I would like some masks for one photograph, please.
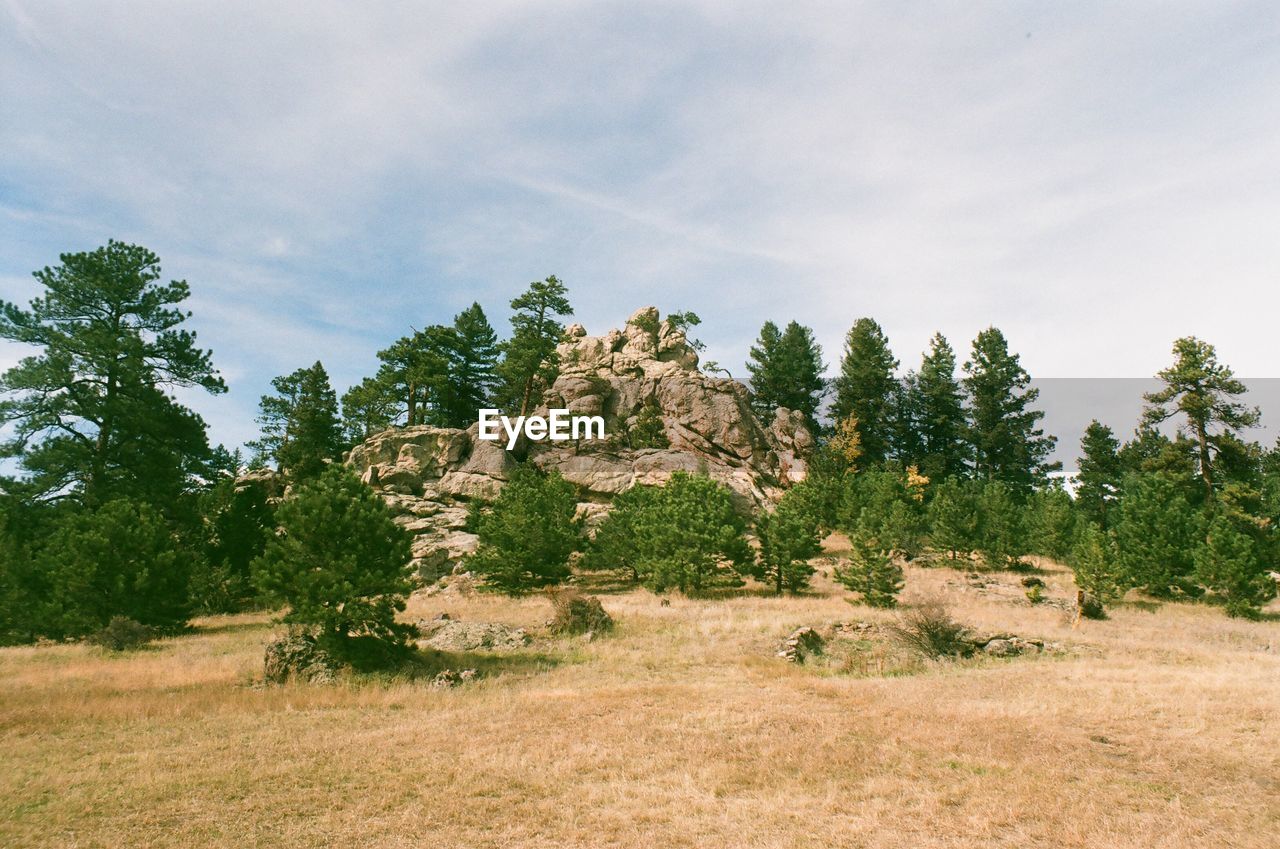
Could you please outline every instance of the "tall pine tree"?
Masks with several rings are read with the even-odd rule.
[[[869,318],[859,318],[848,332],[840,372],[834,381],[835,395],[832,413],[835,422],[844,421],[851,415],[856,418],[864,463],[868,465],[879,464],[889,455],[893,433],[893,406],[899,384],[894,373],[898,364],[891,351],[886,337],[878,323]]]
[[[767,423],[778,408],[783,407],[803,413],[811,428],[817,428],[816,416],[824,386],[822,352],[810,329],[793,320],[780,332],[773,322],[765,322],[756,345],[752,347],[747,366],[753,390],[753,409]]]
[[[1088,426],[1081,441],[1081,456],[1078,462],[1079,469],[1075,494],[1078,507],[1086,519],[1104,529],[1108,527],[1108,513],[1117,498],[1123,475],[1118,442],[1110,428],[1094,420]]]
[[[453,427],[465,428],[475,421],[480,408],[488,406],[498,382],[497,371],[499,352],[497,337],[484,312],[478,303],[474,303],[455,317],[453,327],[453,347],[450,358],[448,380],[451,388],[447,424]]]
[[[565,285],[553,275],[542,281],[533,281],[526,292],[511,301],[513,335],[501,346],[503,358],[498,370],[502,383],[500,391],[501,406],[508,411],[524,415],[536,405],[541,392],[554,381],[558,368],[556,348],[564,333],[564,327],[558,318],[573,314]]]
[[[328,462],[339,458],[344,446],[336,396],[323,365],[318,361],[310,367],[273,379],[272,385],[279,394],[261,396],[259,421],[263,436],[251,445],[262,459],[270,458],[275,461],[280,469],[296,480],[310,480],[323,472]]]
[[[1234,436],[1238,429],[1255,426],[1259,420],[1259,411],[1236,400],[1247,390],[1228,366],[1218,363],[1215,347],[1192,336],[1175,340],[1173,351],[1176,363],[1156,375],[1165,384],[1162,389],[1144,396],[1148,405],[1144,413],[1144,422],[1154,425],[1180,414],[1184,417],[1196,445],[1199,474],[1207,500],[1213,501],[1215,482],[1215,460],[1224,437]]]
[[[0,447],[0,457],[15,458],[28,476],[23,482],[7,482],[4,487],[34,497],[73,495],[90,504],[100,504],[118,496],[141,498],[167,513],[210,457],[204,421],[171,395],[178,388],[200,388],[217,395],[227,388],[213,368],[209,352],[197,348],[195,334],[181,326],[191,314],[180,308],[191,292],[185,280],[161,284],[159,257],[143,247],[112,241],[95,251],[62,255],[60,265],[34,273],[44,292],[25,309],[0,300],[0,338],[38,349],[0,376],[0,420],[10,436]]]
[[[918,459],[920,470],[932,480],[963,476],[967,471],[969,450],[965,439],[967,425],[963,390],[956,376],[956,356],[948,341],[940,332],[931,339],[929,351],[924,355],[920,369],[911,385],[914,390],[916,423],[922,455]]]
[[[1039,389],[1030,388],[1030,377],[1020,364],[1019,357],[1010,352],[1003,332],[993,327],[982,331],[974,341],[971,358],[964,365],[964,385],[969,394],[972,419],[969,434],[974,461],[974,470],[978,478],[1005,483],[1017,496],[1025,496],[1034,485],[1043,482],[1048,472],[1061,468],[1061,463],[1047,463],[1057,441],[1054,437],[1045,435],[1038,425],[1044,414],[1030,407],[1039,397]]]

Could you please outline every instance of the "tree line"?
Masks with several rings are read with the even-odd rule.
[[[180,629],[194,614],[284,604],[292,620],[320,628],[343,653],[367,644],[404,643],[393,617],[407,587],[408,539],[376,497],[337,462],[348,444],[386,425],[455,424],[481,404],[526,411],[555,377],[562,318],[573,313],[563,283],[550,276],[511,301],[513,335],[499,342],[478,304],[443,325],[412,332],[380,353],[380,370],[338,398],[320,363],[276,379],[262,403],[254,463],[275,463],[284,476],[243,476],[243,458],[209,442],[206,423],[179,399],[184,392],[224,393],[226,386],[187,322],[188,283],[163,280],[158,256],[139,246],[112,242],[35,272],[42,292],[26,307],[0,302],[0,336],[32,351],[0,377],[3,455],[10,464],[0,483],[0,642],[81,637],[122,616],[162,631]],[[1182,338],[1134,436],[1124,443],[1097,421],[1086,432],[1074,496],[1050,475],[1052,438],[1042,434],[1029,377],[996,328],[980,333],[963,365],[939,334],[917,369],[902,376],[880,325],[861,318],[850,329],[825,416],[822,353],[807,327],[766,323],[749,355],[753,405],[763,417],[782,406],[800,410],[823,434],[807,481],[788,490],[776,508],[748,518],[737,511],[727,490],[707,477],[678,475],[666,486],[625,492],[592,535],[573,519],[577,491],[563,480],[523,467],[493,504],[473,504],[473,523],[482,545],[470,564],[494,588],[517,593],[565,579],[575,550],[586,568],[607,570],[657,591],[707,592],[753,579],[782,592],[805,591],[820,538],[832,529],[847,533],[853,547],[835,576],[870,603],[892,604],[907,560],[1012,566],[1029,553],[1070,561],[1081,585],[1105,605],[1133,586],[1160,597],[1213,597],[1235,615],[1254,615],[1275,594],[1276,522],[1280,515],[1280,450],[1263,448],[1243,437],[1259,414],[1240,399],[1245,390],[1206,342]]]

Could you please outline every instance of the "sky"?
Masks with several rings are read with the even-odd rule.
[[[30,272],[113,238],[145,245],[161,256],[165,275],[191,283],[191,324],[231,387],[227,396],[185,398],[207,418],[214,440],[234,445],[254,437],[256,403],[272,377],[322,359],[339,391],[377,369],[376,351],[413,328],[444,321],[477,300],[504,333],[509,301],[531,281],[555,274],[568,285],[576,319],[600,334],[642,305],[699,312],[706,355],[738,372],[764,320],[812,326],[832,365],[855,318],[876,317],[906,369],[941,330],[963,355],[979,329],[998,325],[1035,378],[1145,378],[1169,363],[1172,339],[1193,334],[1216,344],[1221,358],[1244,377],[1274,378],[1280,267],[1280,8],[1273,2],[602,3],[76,2],[0,0],[0,298],[24,303],[37,292]],[[1088,422],[1065,418],[1066,442]],[[0,368],[22,353],[0,346]]]

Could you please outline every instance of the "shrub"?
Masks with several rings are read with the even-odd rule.
[[[525,465],[516,469],[488,512],[482,513],[477,517],[478,549],[468,562],[468,566],[483,578],[488,588],[513,595],[523,594],[537,588],[558,583],[570,575],[569,557],[580,545],[580,524],[575,520],[576,496],[575,488],[557,473],[545,475],[532,466]]]
[[[282,531],[254,563],[254,578],[261,592],[290,606],[282,621],[314,629],[316,644],[336,658],[360,666],[386,665],[404,655],[412,628],[395,620],[396,613],[403,610],[410,587],[410,535],[394,522],[383,500],[344,467],[332,466],[282,504],[277,512]]]
[[[874,607],[888,608],[897,605],[896,597],[903,587],[903,570],[894,560],[891,552],[883,548],[876,538],[865,534],[854,534],[850,539],[852,547],[849,564],[844,568],[835,570],[835,578],[849,589],[860,594],[864,603]]]
[[[612,630],[615,622],[604,609],[598,597],[581,595],[578,591],[571,589],[549,591],[549,597],[553,607],[553,618],[548,629],[554,634],[571,635],[587,633],[604,633]]]
[[[915,606],[901,614],[897,623],[891,627],[890,633],[903,645],[928,658],[935,659],[945,657],[965,657],[973,654],[974,646],[967,628],[956,621],[943,603],[936,600],[930,600]]]
[[[107,625],[87,637],[87,641],[111,651],[120,652],[139,649],[153,638],[152,629],[132,619],[122,616],[113,616]]]

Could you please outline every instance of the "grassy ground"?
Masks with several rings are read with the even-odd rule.
[[[1017,575],[997,574],[997,592],[973,589],[954,569],[909,569],[906,597],[940,593],[973,626],[1062,642],[1072,650],[1063,656],[926,665],[913,675],[890,677],[790,666],[772,656],[779,639],[797,625],[890,617],[850,603],[827,579],[811,597],[670,601],[637,591],[604,598],[620,627],[603,640],[547,640],[486,666],[486,678],[448,691],[410,682],[264,687],[255,684],[271,624],[264,615],[203,619],[196,632],[126,656],[78,645],[0,650],[0,840],[3,847],[410,846],[826,847],[831,846],[1272,847],[1280,830],[1280,622],[1245,623],[1207,607],[1174,604],[1125,608],[1073,631],[1063,610],[1021,602]],[[537,627],[550,613],[545,598],[438,597],[414,599],[410,612]],[[1069,574],[1046,567],[1050,598],[1073,597]],[[474,657],[444,660],[474,667]]]

